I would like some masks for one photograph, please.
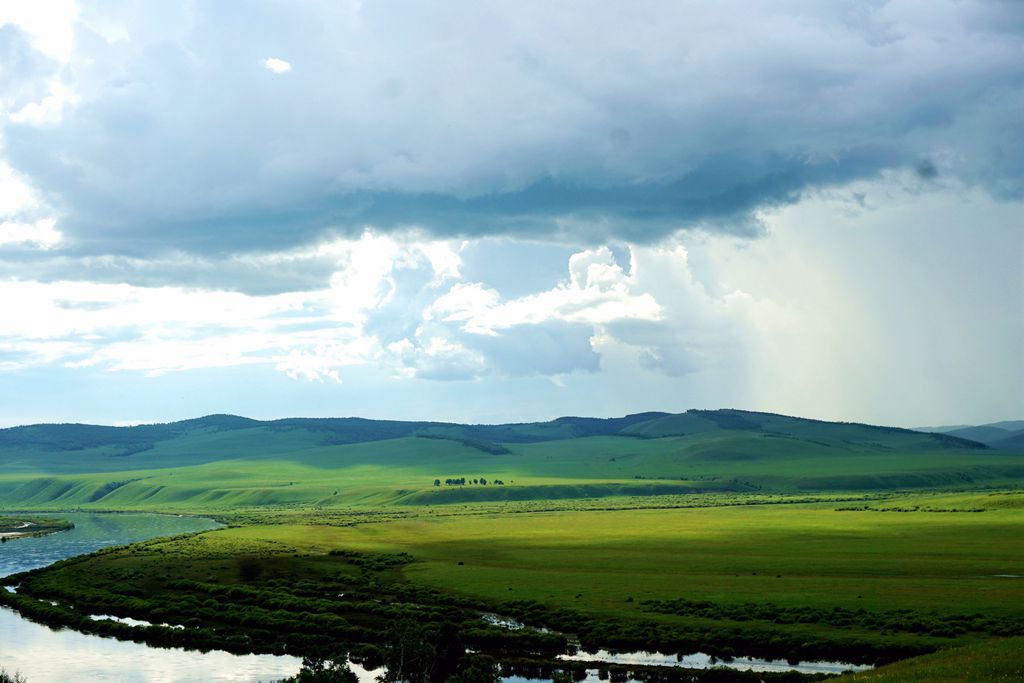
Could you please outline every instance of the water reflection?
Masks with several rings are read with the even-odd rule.
[[[11,610],[0,608],[0,666],[11,672],[20,671],[32,683],[65,683],[69,681],[107,681],[121,683],[183,683],[216,682],[249,683],[278,680],[295,674],[301,665],[297,658],[266,655],[235,655],[220,651],[203,652],[149,647],[143,644],[84,634],[69,630],[55,630],[27,621]],[[76,525],[75,529],[41,537],[19,539],[0,545],[0,576],[47,565],[58,560],[112,545],[119,545],[155,537],[213,528],[217,526],[212,520],[156,515],[105,515],[61,514]]]
[[[641,651],[625,653],[612,653],[601,649],[593,654],[581,653],[574,655],[561,655],[557,658],[564,661],[588,662],[611,664],[678,667],[692,669],[708,669],[716,666],[745,671],[764,672],[777,672],[794,671],[811,674],[815,673],[836,674],[851,670],[860,671],[873,668],[869,665],[857,665],[840,662],[820,661],[792,664],[784,660],[769,660],[747,657],[736,657],[725,661],[701,652],[681,656]]]
[[[45,566],[61,559],[94,551],[100,548],[134,542],[156,537],[214,528],[218,525],[214,520],[166,515],[138,514],[95,514],[73,513],[59,515],[75,524],[75,529],[42,536],[16,539],[0,545],[0,576]],[[32,516],[46,516],[38,513]]]

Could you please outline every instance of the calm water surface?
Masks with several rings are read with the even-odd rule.
[[[817,673],[838,674],[847,671],[861,671],[873,668],[868,665],[859,665],[830,661],[811,661],[791,664],[784,660],[769,660],[758,658],[738,657],[728,660],[721,660],[701,652],[680,656],[655,652],[640,651],[624,653],[614,653],[602,650],[592,654],[562,655],[557,658],[566,661],[575,661],[674,667],[694,669],[709,669],[717,666],[746,671],[763,672],[779,672],[794,671],[811,674]]]
[[[0,665],[10,673],[20,671],[30,683],[65,683],[69,681],[105,681],[121,683],[197,683],[201,681],[243,683],[278,680],[295,674],[301,665],[297,658],[266,655],[237,655],[215,651],[204,653],[176,648],[167,649],[64,630],[55,631],[24,619],[10,609],[0,608]],[[74,529],[41,537],[16,539],[0,545],[0,576],[48,565],[58,560],[103,548],[163,536],[214,528],[218,526],[213,520],[162,515],[130,514],[61,514],[76,525]]]

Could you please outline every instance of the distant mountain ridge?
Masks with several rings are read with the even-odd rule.
[[[691,435],[719,431],[763,432],[768,435],[816,438],[871,445],[877,444],[876,438],[902,437],[913,442],[914,447],[985,449],[985,440],[958,433],[927,433],[903,428],[848,422],[834,422],[769,413],[731,409],[691,409],[684,413],[645,412],[612,418],[565,416],[546,422],[495,424],[466,424],[424,421],[379,420],[356,417],[330,418],[287,418],[265,421],[227,414],[216,414],[175,422],[120,427],[72,423],[27,425],[0,429],[0,447],[31,447],[54,451],[72,451],[103,447],[117,451],[113,455],[127,456],[150,449],[157,443],[174,439],[195,431],[227,432],[262,429],[272,432],[304,431],[320,435],[323,445],[355,444],[414,436],[432,436],[495,444],[535,443],[598,436],[618,436],[638,438],[659,438]]]
[[[1019,450],[1024,449],[1024,420],[1010,420],[972,426],[968,425],[963,425],[940,427],[930,427],[920,428],[916,431],[939,433],[983,443],[991,448],[1002,450]]]

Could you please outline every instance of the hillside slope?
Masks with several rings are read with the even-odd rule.
[[[169,424],[119,428],[82,425],[42,425],[0,430],[0,506],[9,508],[211,510],[249,507],[475,503],[488,501],[707,493],[875,491],[929,487],[965,487],[1024,483],[1024,453],[992,451],[980,444],[958,438],[869,425],[823,422],[763,413],[721,410],[679,414],[649,413],[612,419],[560,418],[551,422],[492,426],[366,420],[355,418],[260,421],[221,415]]]

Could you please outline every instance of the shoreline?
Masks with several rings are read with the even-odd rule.
[[[15,530],[0,532],[0,543],[5,543],[11,540],[22,538],[40,537],[52,534],[71,530],[75,528],[75,524],[65,519],[58,519],[59,524],[40,526],[38,524],[38,520],[22,520],[20,524],[12,527],[7,527]],[[39,526],[38,530],[32,528]]]

